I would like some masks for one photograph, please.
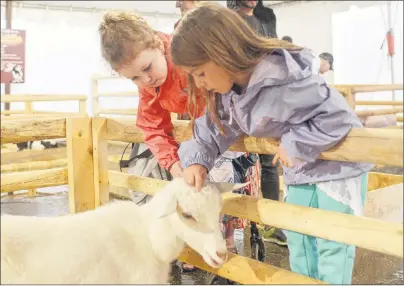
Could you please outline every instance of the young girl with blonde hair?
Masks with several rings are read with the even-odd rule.
[[[179,150],[185,180],[199,190],[217,157],[224,152],[242,135],[280,139],[280,144],[273,162],[280,161],[283,168],[286,202],[304,206],[357,215],[362,215],[367,188],[367,173],[373,166],[369,164],[320,160],[318,155],[341,142],[351,129],[363,127],[359,119],[338,91],[328,86],[320,76],[313,74],[312,67],[313,56],[310,51],[282,40],[259,37],[235,12],[213,3],[206,4],[187,13],[177,28],[172,39],[171,52],[174,64],[180,67],[190,75],[190,101],[195,102],[195,87],[204,89],[209,113],[194,120],[193,139],[182,144]],[[330,283],[351,284],[355,252],[354,246],[317,238],[286,230],[290,257],[290,266],[293,271]]]
[[[179,176],[182,170],[177,152],[179,147],[172,134],[173,128],[170,112],[182,114],[187,112],[187,79],[185,74],[177,68],[173,66],[169,52],[171,35],[153,30],[143,18],[131,12],[108,12],[104,16],[99,28],[101,43],[102,56],[110,64],[112,68],[122,76],[133,81],[139,87],[139,101],[136,125],[144,132],[145,142],[162,167],[170,171],[173,176]],[[200,116],[204,111],[204,104],[202,98],[198,98],[194,105],[190,107],[194,116]]]

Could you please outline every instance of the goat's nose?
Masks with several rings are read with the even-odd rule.
[[[227,260],[227,255],[228,257],[227,251],[221,252],[218,251],[216,252],[218,257],[225,261]]]

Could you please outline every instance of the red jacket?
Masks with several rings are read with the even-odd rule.
[[[170,112],[182,114],[187,112],[187,95],[186,91],[187,85],[187,77],[185,73],[173,66],[170,53],[170,43],[172,36],[159,32],[158,34],[164,45],[166,59],[168,68],[166,81],[159,87],[158,95],[155,88],[139,88],[139,104],[136,124],[144,133],[144,140],[147,145],[158,161],[160,166],[169,170],[172,165],[179,160],[178,153],[178,144],[174,139],[172,135],[173,127],[171,120]],[[200,96],[197,101],[198,106],[197,113],[198,117],[204,113],[204,106]]]

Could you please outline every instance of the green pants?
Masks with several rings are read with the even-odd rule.
[[[299,273],[332,284],[351,284],[355,253],[355,246],[305,235],[290,231],[285,231],[288,243],[290,267],[293,272]],[[287,197],[285,201],[288,203],[302,206],[316,208],[343,213],[353,214],[353,210],[349,207],[333,199],[320,190],[316,184],[306,184],[302,185],[288,185]],[[367,188],[367,173],[361,176],[360,192],[363,206],[366,198]]]

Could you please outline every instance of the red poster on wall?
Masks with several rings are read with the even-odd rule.
[[[24,30],[6,29],[2,29],[1,32],[1,83],[24,83],[25,79],[25,45],[26,39]]]

